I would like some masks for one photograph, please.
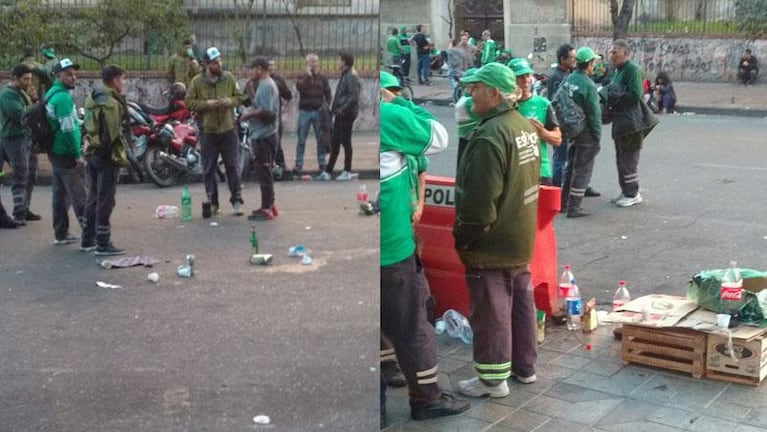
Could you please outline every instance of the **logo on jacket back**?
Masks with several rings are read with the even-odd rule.
[[[519,135],[515,137],[515,143],[519,153],[519,165],[522,165],[533,162],[537,162],[540,156],[539,145],[538,147],[539,138],[538,134],[534,132],[527,132],[523,131]]]

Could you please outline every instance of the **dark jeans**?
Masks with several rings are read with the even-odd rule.
[[[52,167],[52,202],[54,235],[57,240],[64,240],[69,232],[69,221],[68,210],[71,205],[81,227],[85,227],[85,207],[87,196],[84,167],[76,166],[74,158],[70,156],[49,155]]]
[[[552,170],[552,181],[555,186],[562,186],[564,168],[568,158],[568,148],[569,140],[563,140],[559,146],[554,147]]]
[[[403,374],[407,380],[411,404],[425,404],[435,401],[442,393],[437,384],[437,356],[434,329],[427,319],[426,302],[429,292],[417,281],[418,277],[415,254],[401,262],[381,267],[380,280],[380,313],[381,333],[393,344]]]
[[[352,143],[351,141],[353,125],[356,117],[346,117],[336,116],[334,121],[333,130],[333,134],[331,144],[331,152],[329,160],[326,166],[326,171],[332,174],[336,162],[340,153],[341,145],[344,149],[344,171],[351,172],[352,166]]]
[[[11,176],[12,184],[11,188],[13,201],[13,217],[18,220],[25,221],[29,206],[32,191],[36,180],[37,164],[37,155],[32,149],[32,141],[27,137],[21,136],[0,139],[0,165],[3,160],[7,161],[12,170]]]
[[[96,244],[103,247],[109,245],[111,241],[111,230],[110,217],[115,205],[116,184],[120,168],[94,155],[87,157],[86,173],[88,186],[88,194],[85,211],[83,233],[81,243],[84,247]]]
[[[280,117],[278,124],[277,145],[277,149],[274,160],[275,164],[281,167],[283,171],[287,171],[286,163],[284,153],[282,146],[283,124],[282,118]]]
[[[421,56],[420,54],[418,57],[418,77],[419,83],[429,82],[430,72],[430,56],[426,55]]]
[[[528,377],[535,374],[535,364],[537,360],[537,336],[536,317],[530,271],[526,266],[520,268],[501,270],[485,270],[467,269],[466,276],[470,296],[471,308],[470,321],[473,333],[473,346],[475,367],[480,378],[492,385],[499,384],[510,376],[510,370],[520,377]]]
[[[754,69],[750,70],[740,69],[738,73],[739,78],[743,84],[753,84],[756,80],[758,76],[758,69]]]
[[[219,155],[221,155],[225,167],[227,182],[230,192],[230,201],[233,205],[236,202],[243,202],[241,196],[241,181],[238,167],[239,151],[239,144],[236,132],[233,128],[232,130],[220,133],[203,133],[201,140],[201,154],[203,166],[203,175],[207,197],[209,202],[216,207],[220,207],[219,203],[217,177],[217,163]]]
[[[272,174],[272,168],[277,147],[277,134],[273,134],[265,137],[249,139],[254,153],[257,179],[259,183],[261,192],[261,209],[270,209],[275,200],[274,191],[274,180]]]

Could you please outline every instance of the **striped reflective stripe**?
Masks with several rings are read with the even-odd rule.
[[[438,365],[432,368],[424,371],[420,371],[416,372],[417,384],[423,385],[428,384],[432,384],[437,383],[438,379],[437,377]]]
[[[407,162],[404,156],[400,153],[391,151],[391,152],[380,153],[380,163],[379,161],[380,179],[383,181],[396,177],[399,173],[407,168]]]
[[[532,187],[527,189],[524,193],[524,198],[523,202],[525,205],[529,204],[538,200],[539,189],[539,185],[536,185]]]
[[[507,363],[493,364],[487,364],[475,363],[474,365],[478,375],[481,379],[489,381],[498,380],[503,380],[508,379],[511,375],[511,362],[505,362]]]
[[[583,197],[585,194],[586,188],[581,189],[575,188],[571,188],[570,191],[569,195],[575,197]]]
[[[634,174],[629,174],[624,176],[624,183],[633,183],[638,182],[638,177],[639,177],[638,173],[632,173]]]
[[[380,361],[383,361],[396,360],[395,350],[392,347],[391,349],[381,350],[380,355]]]

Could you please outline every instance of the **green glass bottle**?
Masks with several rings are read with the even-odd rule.
[[[259,253],[259,247],[255,224],[251,226],[250,236],[251,256]]]
[[[185,185],[181,195],[180,201],[181,207],[182,220],[186,222],[191,221],[192,217],[192,201],[191,196],[188,185]]]

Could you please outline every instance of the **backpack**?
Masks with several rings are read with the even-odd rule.
[[[32,140],[36,147],[37,153],[49,153],[53,146],[55,131],[51,126],[47,117],[46,104],[50,98],[43,98],[32,105],[23,116],[21,123],[29,130]]]
[[[571,139],[583,132],[586,124],[586,116],[582,108],[576,104],[566,83],[562,83],[550,101],[560,124],[560,128],[563,139]]]

